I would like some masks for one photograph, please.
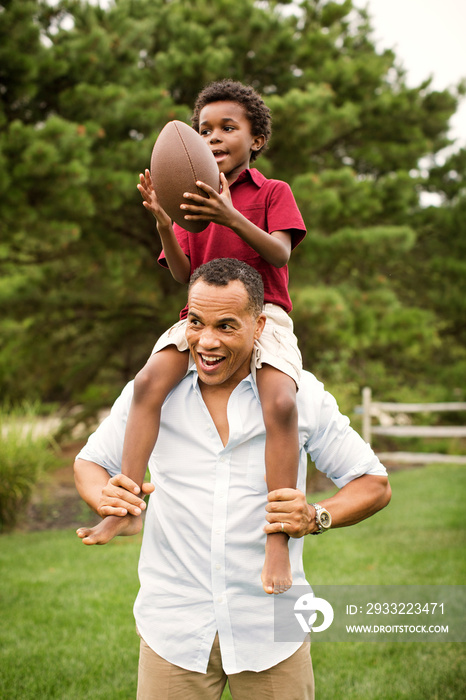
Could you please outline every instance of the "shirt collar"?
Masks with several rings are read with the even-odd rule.
[[[259,171],[253,168],[247,168],[240,173],[238,177],[232,185],[232,187],[243,182],[249,181],[253,182],[259,189],[263,185],[267,178]]]
[[[251,388],[255,396],[260,402],[258,390],[254,375],[255,375],[255,372],[251,372],[248,376],[239,383],[238,386],[239,388],[242,384],[245,389]],[[192,386],[194,390],[200,393],[199,380],[197,371],[196,367],[194,363],[188,368],[187,375],[191,373]]]

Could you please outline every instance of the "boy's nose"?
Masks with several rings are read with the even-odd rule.
[[[210,136],[210,142],[212,143],[216,143],[220,141],[220,135],[217,131],[213,131]]]

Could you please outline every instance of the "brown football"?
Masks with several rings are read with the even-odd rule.
[[[150,168],[151,176],[154,188],[161,206],[173,220],[185,229],[194,233],[203,231],[208,225],[209,221],[191,221],[183,219],[186,212],[180,209],[180,205],[188,201],[182,196],[186,191],[207,197],[205,192],[196,186],[196,181],[201,181],[219,192],[220,184],[218,167],[214,157],[208,146],[197,132],[186,124],[177,119],[166,124],[158,136],[152,152]]]

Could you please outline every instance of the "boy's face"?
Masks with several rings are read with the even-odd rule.
[[[253,136],[251,132],[251,125],[242,106],[238,102],[226,101],[209,103],[201,110],[199,118],[199,127],[200,133],[207,143],[214,155],[220,171],[224,173],[230,185],[236,179],[242,170],[249,167],[251,153],[260,149],[264,144],[265,140],[264,136]]]

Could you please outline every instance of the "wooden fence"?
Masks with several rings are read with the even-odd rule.
[[[429,426],[413,425],[406,414],[425,412],[431,412],[466,411],[466,403],[462,402],[440,403],[407,403],[377,402],[373,401],[371,389],[366,387],[362,392],[362,406],[356,407],[356,411],[362,414],[362,435],[365,442],[372,443],[372,435],[383,435],[395,437],[450,438],[466,438],[466,426]],[[376,451],[381,460],[415,463],[428,463],[437,462],[466,464],[466,455],[450,455],[431,453],[390,452],[381,453]],[[394,413],[403,418],[406,424],[400,424],[400,418],[396,424],[390,414]],[[372,425],[372,418],[378,419],[379,425]]]

